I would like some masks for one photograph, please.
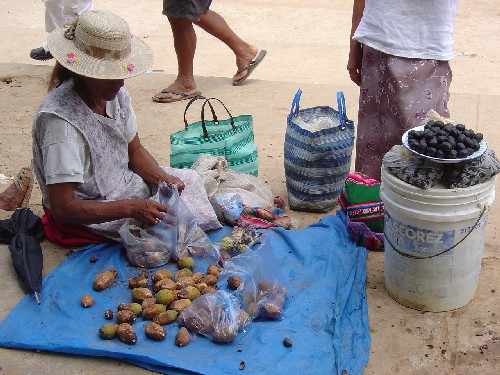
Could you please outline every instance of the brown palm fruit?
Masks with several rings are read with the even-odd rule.
[[[234,290],[238,289],[238,288],[242,283],[242,278],[236,275],[232,275],[234,276],[230,276],[227,281],[229,289]]]
[[[175,345],[179,347],[182,347],[187,345],[190,341],[190,336],[188,331],[185,327],[181,327],[175,337]]]
[[[195,273],[194,273],[192,277],[195,282],[196,283],[202,282],[201,281],[203,277],[203,274],[201,272],[197,272]]]
[[[162,312],[166,312],[166,306],[162,304],[153,304],[144,309],[142,313],[142,316],[144,320],[153,320],[153,318]]]
[[[209,285],[205,284],[207,283],[202,282],[198,283],[194,285],[200,292],[201,293],[203,294],[203,290]]]
[[[187,299],[180,299],[171,303],[168,307],[169,310],[174,310],[180,313],[183,309],[187,307],[191,302],[191,300]]]
[[[214,285],[207,285],[203,290],[201,293],[203,295],[210,293],[216,292],[219,289],[218,286]]]
[[[141,269],[140,273],[139,271],[139,276],[143,277],[147,279],[149,276],[149,270],[145,269]]]
[[[270,303],[264,303],[260,308],[259,315],[269,319],[271,319],[275,320],[280,318],[282,314],[282,311],[280,307],[274,304]]]
[[[182,278],[175,283],[176,287],[176,289],[182,289],[188,286],[193,286],[195,283],[195,281],[193,277],[185,277],[183,278]]]
[[[192,286],[188,286],[183,289],[179,291],[177,295],[179,299],[188,299],[192,301],[199,297],[200,297],[201,293],[200,292],[196,287]]]
[[[191,277],[193,273],[192,272],[191,270],[187,268],[185,268],[178,270],[174,275],[174,281],[178,282],[181,279],[187,277]]]
[[[128,310],[132,312],[137,316],[141,315],[142,309],[142,308],[141,304],[137,303],[122,303],[118,305],[117,309],[118,311],[123,310]]]
[[[94,304],[94,298],[89,294],[86,293],[82,296],[81,301],[81,306],[85,308],[90,307]]]
[[[177,267],[180,269],[178,270],[183,269],[185,268],[190,270],[193,271],[195,267],[195,262],[193,258],[189,257],[182,257],[184,258],[180,258],[177,262]]]
[[[152,298],[145,299],[142,303],[142,310],[143,310],[149,306],[150,306],[156,303],[156,298],[154,297],[150,297]]]
[[[179,314],[177,311],[173,310],[166,310],[166,311],[159,314],[153,318],[154,322],[163,326],[174,322],[177,318]]]
[[[205,282],[208,286],[217,284],[218,278],[213,275],[205,275],[202,280],[202,282]]]
[[[224,266],[224,262],[232,257],[231,256],[226,250],[221,250],[220,253],[221,255],[218,261],[218,264],[222,267]]]
[[[121,310],[117,312],[116,317],[117,322],[121,324],[122,323],[129,323],[131,324],[135,322],[138,316],[131,311],[127,310]]]
[[[129,279],[129,288],[133,289],[136,288],[147,287],[148,282],[147,278],[146,278],[142,276],[134,276]]]
[[[242,309],[239,310],[238,321],[238,331],[242,329],[245,325],[246,326],[249,321],[250,317],[248,313]]]
[[[105,311],[104,316],[106,320],[112,320],[114,318],[114,314],[113,311],[108,309],[108,310]]]
[[[212,340],[215,342],[225,343],[232,342],[236,337],[238,333],[237,328],[238,327],[234,327],[230,326],[232,327],[225,327],[212,333]]]
[[[151,279],[153,283],[155,283],[161,280],[166,278],[168,279],[172,279],[172,273],[170,270],[166,269],[160,269],[162,270],[155,271],[152,275]]]
[[[166,278],[156,282],[153,286],[153,291],[156,293],[161,290],[166,289],[174,289],[176,288],[176,284],[172,279]]]
[[[97,291],[101,291],[110,287],[114,281],[118,276],[118,275],[117,271],[113,270],[106,270],[97,274],[94,279],[93,284],[93,289]]]
[[[206,275],[211,275],[216,277],[217,279],[219,276],[219,268],[215,265],[209,265],[207,269]]]
[[[161,290],[155,295],[157,303],[165,305],[169,305],[174,301],[178,299],[178,293],[175,291],[168,289],[164,289],[162,290]]]
[[[112,323],[108,323],[100,326],[99,330],[99,334],[102,339],[109,340],[114,338],[117,334],[118,324]]]
[[[154,322],[151,322],[146,325],[145,330],[145,335],[149,338],[157,341],[161,341],[165,339],[166,335],[166,332],[164,328],[160,325]]]
[[[119,339],[123,342],[127,344],[135,344],[137,340],[137,336],[135,331],[133,327],[128,323],[122,323],[118,325],[117,331],[117,335]]]
[[[134,288],[131,293],[132,299],[136,302],[142,303],[145,300],[153,297],[151,290],[147,288]]]

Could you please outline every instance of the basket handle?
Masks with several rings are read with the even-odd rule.
[[[342,91],[338,91],[340,92],[337,92],[337,97],[338,113],[341,126],[341,130],[346,128],[346,123],[347,119],[346,110],[345,99],[344,95]]]
[[[297,116],[299,111],[299,105],[302,92],[303,91],[299,88],[293,99],[291,108],[290,113],[290,115]]]
[[[200,95],[200,96],[193,97],[188,103],[185,108],[183,117],[185,126],[185,130],[188,130],[188,123],[186,117],[187,112],[190,106],[196,101],[201,99],[205,99],[205,97],[204,97]]]
[[[215,111],[212,104],[209,100],[216,100],[223,106],[230,118],[230,122],[234,132],[236,133],[237,130],[235,125],[233,116],[232,115],[228,109],[224,104],[222,101],[217,98],[211,97],[213,98],[205,98],[205,100],[202,106],[201,113],[201,121],[204,139],[205,141],[209,141],[209,137],[205,121],[205,108],[206,104],[208,104],[211,110],[213,118],[213,122],[216,124],[219,122],[215,113]]]

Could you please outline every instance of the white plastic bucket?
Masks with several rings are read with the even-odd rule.
[[[472,300],[476,291],[480,272],[488,213],[495,197],[495,177],[482,184],[462,189],[450,189],[443,186],[435,186],[427,191],[406,183],[393,176],[386,168],[382,168],[381,198],[384,203],[385,215],[384,219],[385,243],[384,264],[386,289],[392,298],[403,305],[419,310],[436,312],[453,310],[464,306]]]

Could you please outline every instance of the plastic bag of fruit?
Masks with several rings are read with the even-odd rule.
[[[233,295],[221,290],[215,292],[202,295],[194,300],[180,313],[177,321],[179,325],[186,327],[189,331],[206,336],[215,342],[232,342],[243,327],[250,323],[249,315],[245,311],[241,309],[239,300]]]

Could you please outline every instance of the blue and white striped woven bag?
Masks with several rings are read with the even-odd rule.
[[[290,209],[297,211],[318,212],[328,212],[336,205],[346,177],[350,170],[351,159],[355,138],[354,122],[347,118],[345,108],[345,101],[343,92],[337,92],[338,111],[328,106],[320,106],[304,109],[299,109],[300,97],[303,91],[299,89],[293,100],[290,114],[288,114],[284,148],[284,161],[286,184]]]

